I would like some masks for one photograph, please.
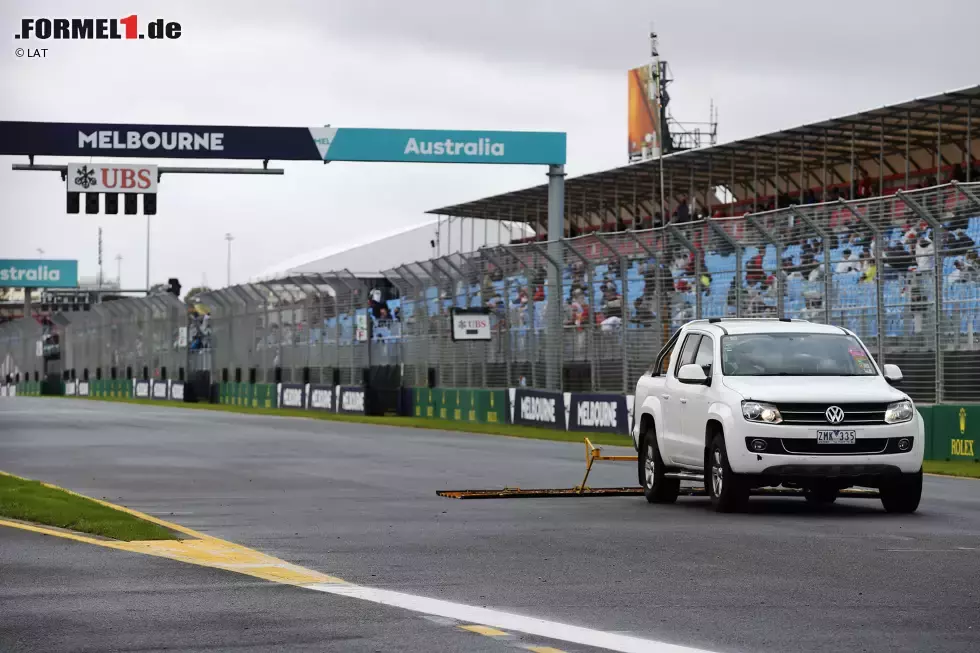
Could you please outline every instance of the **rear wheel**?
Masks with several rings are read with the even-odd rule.
[[[737,512],[746,508],[749,496],[749,489],[742,478],[733,472],[729,464],[723,435],[719,433],[712,440],[708,454],[708,464],[705,471],[705,480],[713,508],[718,512]]]
[[[641,445],[638,454],[638,469],[639,479],[644,489],[644,495],[649,503],[674,503],[679,495],[680,479],[669,479],[664,476],[667,471],[659,451],[655,433],[651,431],[645,434],[641,441]]]
[[[904,474],[893,480],[884,481],[879,489],[882,503],[886,511],[892,513],[914,513],[917,509],[921,498],[922,484],[922,470],[912,474]]]

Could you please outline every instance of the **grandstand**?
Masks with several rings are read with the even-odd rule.
[[[62,374],[122,374],[122,369],[200,371],[217,379],[362,383],[364,368],[398,364],[405,384],[450,387],[512,387],[521,383],[548,389],[629,393],[670,333],[685,321],[704,316],[792,317],[842,325],[860,334],[878,361],[900,364],[906,375],[906,390],[920,403],[980,400],[980,261],[980,173],[972,118],[980,86],[813,124],[569,179],[566,183],[564,239],[545,245],[547,187],[539,186],[434,210],[438,222],[467,219],[494,224],[501,220],[525,223],[532,236],[416,261],[386,261],[380,275],[398,291],[377,299],[371,281],[343,269],[297,266],[264,280],[215,291],[200,298],[212,311],[209,346],[191,352],[174,334],[188,322],[177,305],[152,307],[153,299],[118,301],[93,310],[97,317],[64,316]],[[36,330],[26,321],[0,327],[0,357],[6,373],[43,373],[29,346]],[[488,308],[495,333],[492,342],[452,343],[448,313],[452,305]],[[663,166],[664,189],[657,188]]]

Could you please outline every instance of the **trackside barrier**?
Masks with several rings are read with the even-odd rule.
[[[622,395],[608,394],[578,393],[568,393],[568,408],[567,430],[573,431],[614,433],[625,435],[629,434],[629,414],[626,397]]]
[[[509,404],[507,390],[463,389],[413,388],[411,392],[412,400],[411,415],[415,417],[434,418],[456,421],[475,423],[504,424],[508,422]]]
[[[565,398],[563,393],[544,391],[521,387],[514,390],[513,419],[514,424],[526,426],[548,427],[560,430],[566,430],[566,423]]]
[[[133,393],[136,398],[143,399],[150,398],[150,382],[147,380],[135,380],[133,384]]]
[[[168,381],[164,380],[152,380],[150,386],[151,394],[151,398],[157,400],[166,400],[169,396],[169,388]]]
[[[306,385],[295,383],[280,383],[278,391],[278,404],[280,408],[302,409],[306,408]]]
[[[930,457],[934,460],[955,461],[980,461],[980,404],[942,404],[932,406],[932,432]]]

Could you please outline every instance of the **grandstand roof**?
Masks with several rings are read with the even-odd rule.
[[[696,196],[718,186],[729,188],[737,200],[758,196],[800,193],[802,189],[855,183],[865,178],[905,177],[906,171],[935,171],[937,144],[942,157],[941,168],[963,162],[968,139],[975,159],[980,151],[980,125],[973,125],[975,115],[980,119],[980,85],[714,146],[670,154],[662,159],[667,194],[675,196],[695,188]],[[654,159],[566,180],[566,217],[582,216],[619,207],[629,212],[630,205],[642,212],[650,212],[658,201],[659,162]],[[547,184],[431,210],[429,214],[535,222],[546,220]]]

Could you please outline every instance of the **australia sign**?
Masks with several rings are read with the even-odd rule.
[[[566,160],[566,134],[561,132],[401,129],[161,125],[32,122],[0,121],[0,155],[78,156],[215,159],[455,163],[498,164],[564,164]]]
[[[78,265],[76,260],[30,259],[0,259],[0,287],[27,288],[73,288],[78,286]]]

